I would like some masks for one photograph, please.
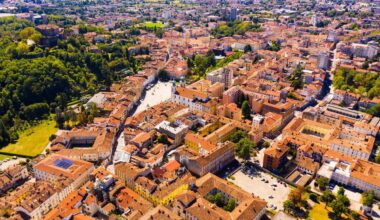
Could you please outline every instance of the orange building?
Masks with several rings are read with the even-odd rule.
[[[287,160],[288,146],[282,143],[275,143],[269,148],[265,150],[264,156],[264,160],[263,164],[264,168],[271,170],[278,170]]]

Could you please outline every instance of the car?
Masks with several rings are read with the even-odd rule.
[[[275,198],[271,195],[267,198],[271,199]]]
[[[269,183],[268,179],[267,181],[266,179],[265,183]]]

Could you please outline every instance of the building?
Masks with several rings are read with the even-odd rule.
[[[318,68],[326,70],[329,66],[330,61],[329,54],[328,52],[322,52],[318,57],[317,66]]]
[[[183,219],[178,216],[178,215],[167,208],[161,205],[160,205],[156,207],[152,209],[151,209],[143,215],[140,219],[143,220],[157,219],[162,220],[179,220]]]
[[[226,89],[230,88],[232,85],[233,76],[233,72],[230,69],[226,68],[219,68],[219,69],[212,71],[206,74],[206,79],[212,82],[213,84],[217,82],[223,83]]]
[[[342,117],[336,118],[320,113],[317,113],[313,120],[308,119],[309,115],[307,114],[302,118],[294,118],[283,130],[283,136],[292,146],[299,147],[303,145],[319,146],[326,149],[330,149],[348,156],[361,159],[368,160],[372,152],[374,145],[375,138],[369,128],[365,129],[361,126],[362,122],[353,121],[348,118],[342,121]]]
[[[54,140],[52,142],[52,151],[58,153],[58,154],[67,156],[74,159],[86,160],[87,161],[96,162],[100,160],[104,160],[110,157],[115,140],[116,128],[108,127],[104,128],[100,126],[91,126],[79,129],[74,129],[70,131],[66,131],[64,132]]]
[[[6,193],[9,189],[14,188],[21,184],[29,177],[29,173],[26,167],[27,166],[17,165],[13,165],[15,166],[10,167],[2,172],[1,174],[0,172],[0,195]]]
[[[316,27],[320,21],[319,22],[319,18],[317,14],[313,14],[311,17],[311,20],[310,21],[312,25]]]
[[[89,178],[90,173],[94,170],[94,165],[88,162],[80,160],[74,160],[64,156],[53,154],[37,163],[33,168],[37,182],[39,183],[47,185],[41,189],[39,185],[35,187],[35,194],[30,195],[33,197],[43,196],[43,198],[38,199],[38,203],[30,203],[36,199],[27,199],[30,201],[23,200],[15,209],[16,211],[21,212],[33,219],[42,219],[42,216],[56,206],[73,191],[77,189],[86,182]]]
[[[273,144],[269,148],[265,150],[264,154],[263,167],[269,170],[274,171],[279,171],[287,161],[287,154],[289,150],[289,148],[285,143],[279,142],[277,142]]]
[[[41,44],[44,46],[49,46],[49,47],[53,46],[57,44],[59,38],[62,36],[63,32],[63,28],[61,28],[56,25],[50,24],[46,24],[48,25],[42,24],[44,25],[40,25],[36,26],[36,30],[42,34],[43,36],[41,40]]]
[[[337,42],[337,32],[333,30],[329,30],[328,33],[326,40],[326,41],[331,42]]]
[[[218,144],[214,144],[194,134],[188,133],[185,138],[185,145],[180,147],[176,150],[175,156],[176,160],[185,166],[189,171],[198,176],[202,176],[210,172],[215,173],[219,171],[226,166],[235,159],[234,149],[234,145],[229,141],[222,143]]]
[[[238,15],[238,11],[237,8],[231,8],[230,11],[230,19],[231,21],[235,21],[236,20]]]
[[[229,118],[237,121],[241,121],[242,119],[242,112],[240,108],[234,103],[230,103],[228,104],[222,105],[218,107],[218,112],[216,113],[220,116]]]
[[[378,44],[373,43],[363,44],[354,43],[352,44],[352,48],[351,50],[352,54],[358,57],[362,57],[366,58],[371,59],[376,56],[379,51],[379,47]]]
[[[168,121],[163,121],[160,123],[155,127],[157,131],[158,131],[161,133],[166,135],[173,140],[175,141],[172,143],[176,146],[180,144],[183,140],[185,135],[188,130],[188,126],[179,120],[177,120],[173,122],[172,123]]]
[[[180,87],[176,86],[178,87],[173,87],[173,93],[172,91],[171,101],[178,104],[184,105],[188,107],[192,110],[196,110],[211,113],[216,111],[216,104],[217,104],[216,100],[210,98],[210,97],[207,93],[183,87]]]
[[[153,204],[148,201],[129,188],[125,187],[126,188],[122,188],[115,193],[116,201],[116,205],[123,213],[123,214],[126,218],[135,220],[139,219],[149,210],[153,207]]]
[[[318,176],[323,176],[329,179],[344,185],[352,187],[367,192],[373,190],[376,196],[380,196],[380,165],[372,162],[360,159],[353,159],[342,154],[331,151],[328,151],[324,156],[324,162],[321,168],[318,172]]]

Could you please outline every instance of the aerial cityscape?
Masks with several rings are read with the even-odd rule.
[[[119,219],[218,220],[274,219],[343,220],[380,219],[380,0],[42,0],[0,0],[0,219],[65,220]]]

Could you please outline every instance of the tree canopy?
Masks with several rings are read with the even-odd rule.
[[[10,141],[6,131],[10,133],[11,139],[17,138],[17,128],[14,123],[23,122],[27,123],[32,120],[44,118],[48,113],[54,113],[57,106],[63,111],[69,101],[78,99],[84,95],[93,93],[109,85],[114,81],[120,79],[121,70],[128,69],[137,73],[139,64],[128,52],[129,43],[117,41],[110,45],[98,43],[99,53],[92,53],[88,51],[90,45],[81,34],[77,36],[70,36],[66,39],[59,39],[55,46],[39,46],[42,35],[34,28],[34,24],[25,20],[13,18],[0,18],[0,114],[2,123],[0,147],[4,146]],[[26,40],[33,40],[35,44],[29,44]],[[86,26],[82,28],[90,29],[91,27]]]
[[[253,151],[257,146],[256,143],[253,142],[249,139],[245,137],[245,138],[240,139],[238,143],[237,144],[236,149],[236,153],[239,158],[245,159],[245,160],[250,158],[250,156]]]
[[[335,71],[333,82],[334,88],[356,93],[369,98],[379,97],[380,93],[380,78],[378,73],[368,72],[359,72],[353,69],[344,68],[340,68]]]

